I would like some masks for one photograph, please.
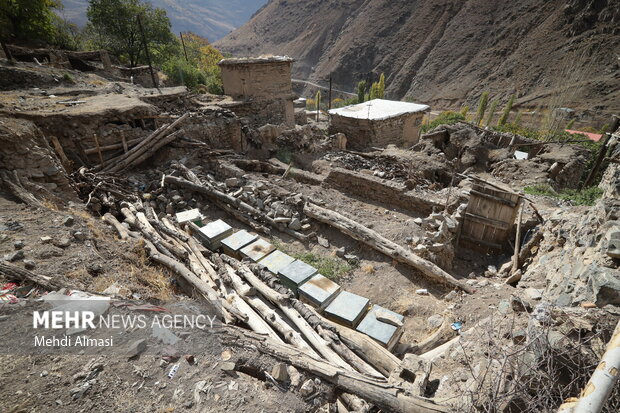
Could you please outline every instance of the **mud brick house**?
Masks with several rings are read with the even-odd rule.
[[[418,142],[423,115],[431,109],[427,105],[397,101],[375,99],[363,103],[330,110],[329,113],[331,118],[330,133],[344,133],[347,137],[349,146],[354,149],[364,149],[372,146],[381,147],[391,144],[402,146],[411,146]]]
[[[296,97],[292,91],[291,78],[291,70],[293,59],[283,56],[272,56],[268,57],[248,58],[236,58],[224,59],[218,63],[222,71],[224,93],[237,101],[233,111],[242,116],[247,115],[254,118],[262,123],[272,123],[279,124],[284,123],[292,127],[295,123],[294,107],[293,101]]]

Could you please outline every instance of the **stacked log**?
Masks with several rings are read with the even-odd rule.
[[[182,130],[174,131],[176,127],[185,121],[189,116],[188,112],[170,124],[165,124],[125,153],[117,157],[107,161],[93,168],[93,171],[98,171],[106,173],[120,173],[138,165],[150,157],[158,150],[162,147],[170,143],[176,139],[182,134]]]
[[[151,208],[137,203],[123,203],[121,210],[125,220],[123,224],[111,215],[104,215],[104,221],[110,224],[123,240],[140,240],[152,260],[166,267],[188,286],[187,294],[197,295],[222,304],[218,312],[224,322],[230,326],[225,332],[239,337],[241,341],[253,341],[259,350],[320,376],[343,389],[342,399],[348,405],[366,406],[360,397],[376,405],[399,411],[447,411],[444,407],[416,395],[409,388],[389,383],[386,377],[395,366],[392,360],[386,362],[383,356],[378,363],[362,355],[364,351],[354,351],[342,340],[336,329],[302,303],[292,297],[290,292],[277,283],[262,266],[244,263],[224,255],[215,254],[205,256],[197,242],[186,228],[182,228],[165,218],[159,219]],[[248,334],[234,325],[249,327],[254,333]]]

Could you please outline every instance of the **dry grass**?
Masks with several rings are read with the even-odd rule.
[[[361,266],[361,271],[366,274],[371,274],[375,273],[376,270],[374,266],[370,264],[365,264]]]
[[[43,199],[41,202],[42,206],[46,208],[47,209],[54,211],[59,211],[59,208],[57,204],[56,204],[52,201],[48,199]]]

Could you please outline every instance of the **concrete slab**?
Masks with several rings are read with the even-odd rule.
[[[176,219],[179,224],[183,224],[188,222],[192,222],[199,226],[202,226],[202,222],[201,222],[204,217],[197,208],[189,210],[180,212],[176,214]]]
[[[341,290],[341,287],[336,283],[332,281],[320,274],[316,274],[298,288],[299,296],[301,300],[315,307],[321,311],[336,297]]]
[[[226,238],[233,234],[233,228],[225,222],[220,219],[209,223],[201,228],[199,234],[197,234],[200,238],[203,244],[208,248],[213,251],[217,250],[221,245],[221,241]]]
[[[249,258],[252,262],[257,262],[273,251],[275,250],[275,246],[263,239],[259,239],[242,248],[240,251],[243,258]]]
[[[278,250],[275,250],[260,260],[259,263],[265,266],[271,272],[277,275],[280,270],[295,261],[296,259]]]
[[[355,328],[367,311],[370,303],[369,299],[346,291],[342,291],[331,302],[324,311],[325,316],[329,319],[343,325],[353,328]]]
[[[251,234],[245,230],[241,230],[222,240],[221,242],[224,253],[238,259],[241,259],[240,251],[242,248],[256,240],[258,236],[254,234]]]
[[[404,323],[404,316],[386,309],[378,305],[374,305],[359,324],[356,330],[365,334],[372,338],[388,349],[391,349],[396,343],[402,333],[402,328],[377,320],[376,316],[378,311],[387,313]]]
[[[279,278],[282,284],[293,291],[296,296],[298,287],[309,279],[319,271],[310,265],[298,260],[295,260],[290,264],[278,271]]]

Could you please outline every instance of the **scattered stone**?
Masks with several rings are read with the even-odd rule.
[[[86,382],[81,385],[71,389],[70,392],[71,397],[75,400],[79,399],[80,398],[90,389],[91,385],[89,382]]]
[[[227,372],[231,372],[235,371],[236,364],[234,362],[228,361],[229,362],[224,362],[220,364],[220,370]]]
[[[290,366],[287,366],[287,371],[290,381],[291,386],[295,387],[294,388],[298,387],[301,382],[302,377],[298,370],[293,366],[288,365]]]
[[[13,245],[15,249],[19,250],[23,248],[25,246],[25,242],[22,240],[16,240]]]
[[[47,372],[49,371],[43,370],[40,374],[41,377],[45,377],[48,376],[49,373]]]
[[[390,312],[382,310],[379,310],[375,312],[375,316],[378,321],[386,323],[397,327],[401,327],[403,326],[403,322],[394,314]]]
[[[299,218],[292,218],[290,223],[289,223],[288,227],[293,230],[301,230],[302,226],[301,221],[300,222]]]
[[[87,234],[81,231],[78,231],[73,234],[73,235],[75,239],[82,242],[86,240],[87,238]]]
[[[542,298],[542,290],[533,288],[529,288],[525,289],[524,294],[527,299],[536,301],[537,300],[541,300]]]
[[[345,260],[351,264],[355,264],[359,262],[359,258],[355,255],[351,254],[345,254],[344,257]]]
[[[73,225],[75,221],[73,216],[68,216],[64,218],[62,222],[64,226],[65,226],[69,227]]]
[[[231,187],[236,187],[240,186],[240,181],[239,179],[235,177],[232,177],[225,180],[225,182],[226,186]]]
[[[66,248],[70,246],[71,245],[71,241],[69,238],[65,237],[64,237],[54,242],[54,244],[55,246],[61,248]]]
[[[418,225],[422,225],[424,221],[423,220],[422,218],[417,218],[413,219],[413,222]]]
[[[498,311],[503,314],[507,314],[511,308],[511,303],[507,300],[503,300],[499,302],[498,307]]]
[[[427,320],[427,324],[432,328],[437,328],[441,326],[444,320],[443,316],[439,314],[434,314],[436,315],[430,316]]]
[[[317,240],[319,245],[325,248],[329,248],[330,246],[330,244],[328,240],[327,239],[320,236],[317,236]]]
[[[12,253],[8,254],[4,256],[4,259],[10,262],[13,262],[21,260],[24,258],[24,254],[23,250],[19,250]]]
[[[43,244],[47,244],[52,242],[52,237],[48,236],[44,236],[40,238],[40,239]]]
[[[31,270],[35,268],[36,266],[36,265],[35,261],[31,260],[27,259],[29,260],[24,260],[23,262],[26,269]]]
[[[288,373],[286,364],[282,363],[278,363],[272,368],[271,375],[273,378],[280,382],[285,382],[289,380],[289,375]]]
[[[131,359],[136,357],[146,350],[147,346],[146,339],[141,339],[134,341],[129,347],[126,354],[128,359]]]
[[[47,246],[38,251],[37,256],[38,258],[43,259],[48,259],[54,257],[59,257],[63,255],[64,251],[60,248],[52,246]]]
[[[453,290],[451,292],[447,294],[444,298],[444,300],[449,302],[454,300],[458,298],[459,297],[459,293],[457,291]]]
[[[315,387],[314,383],[312,379],[307,379],[302,385],[300,389],[300,393],[302,397],[307,397],[315,393]]]
[[[346,252],[345,247],[339,247],[335,252],[337,257],[344,258],[346,254]]]

